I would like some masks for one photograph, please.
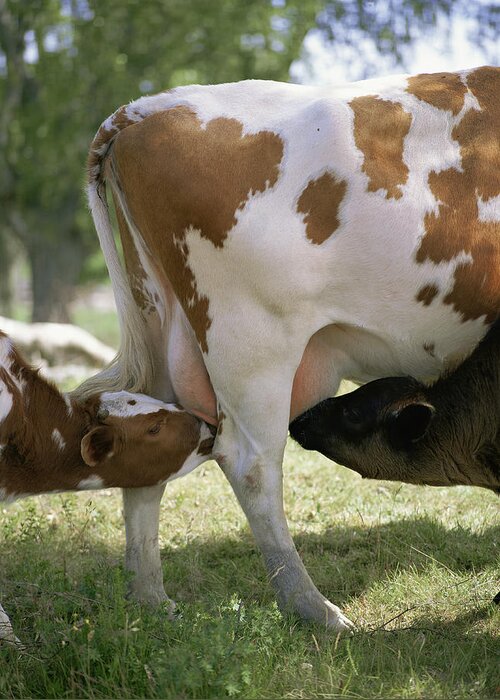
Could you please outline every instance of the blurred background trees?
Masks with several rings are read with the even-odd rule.
[[[404,64],[404,49],[428,29],[457,12],[468,19],[475,42],[498,41],[500,14],[497,2],[454,0],[210,0],[0,0],[0,313],[12,314],[14,284],[20,257],[24,258],[33,298],[32,319],[67,321],[76,286],[90,277],[105,278],[105,271],[84,199],[84,167],[87,148],[101,121],[120,105],[140,96],[185,83],[211,83],[251,78],[290,80],[290,66],[302,55],[304,38],[311,32],[318,33],[325,47],[342,44],[355,50],[360,39],[369,38],[378,53],[392,57],[394,65]],[[366,77],[374,67],[369,61],[357,77]]]

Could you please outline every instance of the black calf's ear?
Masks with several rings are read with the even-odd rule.
[[[426,434],[435,413],[435,409],[431,404],[423,402],[415,402],[403,406],[391,414],[388,424],[389,441],[396,447],[408,447],[417,442]]]

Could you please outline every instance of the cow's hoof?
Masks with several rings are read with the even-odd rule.
[[[176,610],[177,606],[175,602],[163,591],[148,589],[147,590],[141,589],[131,589],[128,596],[133,601],[143,605],[160,608],[165,611],[169,620],[176,620]]]
[[[294,611],[302,620],[313,622],[318,624],[335,634],[340,634],[344,633],[351,634],[354,630],[354,624],[344,615],[340,609],[325,598],[316,589],[295,597],[294,603]]]
[[[324,602],[328,611],[328,618],[326,624],[328,630],[338,634],[353,634],[355,627],[353,623],[344,615],[340,609],[329,601],[325,600]]]
[[[131,585],[126,597],[135,602],[152,606],[159,606],[170,601],[170,600],[163,588],[155,588],[147,586],[143,586]]]
[[[492,602],[497,605],[500,605],[500,590],[494,597]]]
[[[173,621],[177,620],[179,615],[176,602],[173,600],[167,597],[167,599],[163,601],[162,606],[163,611],[165,612],[168,620]]]

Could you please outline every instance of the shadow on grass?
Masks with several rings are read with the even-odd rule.
[[[225,694],[224,677],[231,688],[234,674],[245,672],[252,679],[262,673],[262,689],[255,688],[252,697],[268,697],[269,683],[279,683],[274,698],[295,690],[304,682],[304,695],[379,697],[380,689],[404,689],[406,697],[492,696],[498,689],[494,680],[499,638],[482,624],[493,614],[493,606],[476,601],[467,611],[446,610],[446,596],[437,614],[422,605],[408,617],[403,614],[387,629],[377,629],[376,623],[338,644],[320,629],[281,619],[276,613],[273,594],[259,554],[247,529],[239,537],[199,538],[163,548],[162,556],[167,592],[180,603],[182,616],[177,623],[168,623],[164,610],[147,609],[125,602],[127,579],[121,566],[122,552],[87,532],[70,537],[63,527],[39,531],[37,541],[11,538],[0,544],[0,600],[11,615],[17,633],[29,644],[27,661],[16,661],[12,653],[0,647],[0,657],[10,661],[9,697],[72,697],[138,697],[219,697]],[[300,533],[295,538],[304,563],[320,589],[339,605],[362,599],[374,587],[406,571],[424,575],[444,566],[449,577],[477,577],[497,566],[500,526],[492,526],[479,535],[459,527],[448,529],[430,518],[416,517],[367,528],[335,525],[320,534]],[[154,673],[156,686],[149,686],[143,678],[146,668]],[[131,633],[140,617],[139,632]],[[425,692],[418,691],[418,683],[424,683]]]
[[[312,578],[320,590],[338,605],[364,594],[375,584],[407,569],[423,573],[437,566],[455,574],[479,577],[482,570],[498,566],[499,557],[500,525],[494,525],[477,534],[459,526],[449,529],[425,515],[368,527],[336,525],[318,534],[303,532],[296,534],[295,541],[300,554]],[[244,601],[268,603],[274,599],[260,556],[249,530],[244,530],[239,537],[208,539],[194,538],[179,546],[162,548],[162,559],[167,592],[176,600],[189,602],[222,596],[234,591]],[[0,544],[0,559],[2,563],[0,586],[11,591],[20,580],[43,587],[49,584],[60,585],[70,579],[80,593],[85,594],[87,581],[106,574],[107,569],[121,565],[122,552],[93,537],[89,532],[73,543],[58,531],[46,530],[38,543],[26,540],[12,540]]]

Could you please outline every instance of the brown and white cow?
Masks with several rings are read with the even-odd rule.
[[[121,389],[141,390],[168,401],[179,401],[186,409],[219,426],[214,451],[245,512],[265,560],[281,607],[341,631],[351,624],[314,586],[295,549],[283,510],[281,465],[289,420],[335,392],[342,377],[364,382],[390,374],[411,374],[420,378],[436,376],[476,346],[500,311],[500,68],[485,67],[461,72],[389,77],[331,89],[258,81],[209,86],[186,86],[136,101],[119,109],[102,124],[92,145],[89,160],[89,202],[114,286],[123,332],[121,355],[108,371],[80,391]],[[128,545],[154,538],[163,486],[145,491],[125,491],[125,513],[135,523]],[[164,595],[159,569],[152,585],[143,572],[151,572],[140,551],[135,561],[136,589],[143,598],[158,599]],[[126,263],[125,276],[115,249],[105,193],[106,183],[112,188]]]
[[[213,444],[213,434],[209,427],[200,420],[177,407],[143,395],[126,392],[97,393],[81,404],[69,395],[61,393],[26,363],[7,336],[0,331],[0,502],[10,501],[30,495],[62,491],[96,489],[115,486],[128,488],[155,486],[187,473],[206,460]],[[16,641],[6,614],[0,605],[0,639]]]

